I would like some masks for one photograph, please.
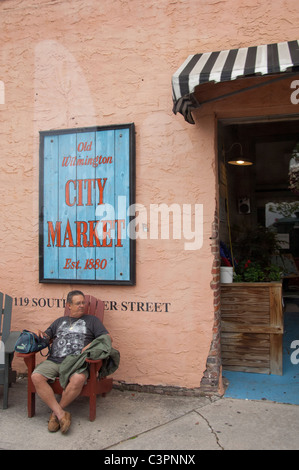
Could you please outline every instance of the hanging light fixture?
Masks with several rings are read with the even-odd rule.
[[[253,162],[248,158],[244,157],[243,153],[243,149],[241,143],[237,142],[236,142],[232,144],[228,151],[224,152],[225,154],[229,154],[235,145],[239,146],[239,154],[238,154],[231,159],[227,161],[228,164],[240,166],[249,166],[253,164]]]

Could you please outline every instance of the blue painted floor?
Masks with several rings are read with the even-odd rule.
[[[284,318],[283,355],[283,376],[261,374],[247,373],[241,372],[223,371],[223,376],[229,381],[229,385],[225,393],[224,397],[255,400],[268,400],[283,403],[299,405],[299,364],[293,364],[291,359],[299,362],[299,311],[285,313]],[[291,344],[294,340],[298,340],[298,344],[295,348],[291,348]]]

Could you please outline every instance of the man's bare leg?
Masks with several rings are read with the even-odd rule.
[[[65,412],[61,406],[57,401],[55,397],[54,391],[48,383],[48,379],[42,375],[38,373],[33,373],[31,377],[37,393],[40,398],[44,401],[53,412],[56,416],[58,420],[63,418]]]
[[[32,376],[32,380],[35,387],[36,391],[39,396],[49,407],[57,417],[59,421],[63,417],[65,412],[64,409],[66,407],[76,398],[80,395],[81,391],[86,380],[85,374],[76,374],[72,375],[68,384],[64,391],[63,391],[60,403],[58,403],[55,397],[54,391],[48,383],[48,379],[42,375],[38,373],[34,373]]]
[[[62,409],[66,407],[79,396],[86,380],[86,377],[84,373],[82,374],[78,374],[76,373],[72,375],[68,384],[64,391],[63,391],[61,399],[59,404]]]

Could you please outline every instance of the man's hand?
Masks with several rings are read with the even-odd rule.
[[[49,341],[49,345],[50,344],[54,341],[49,339],[51,338],[44,332],[40,330],[36,330],[38,331],[34,333],[41,338],[43,338],[48,341]]]

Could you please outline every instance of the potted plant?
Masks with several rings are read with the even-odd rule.
[[[234,282],[266,282],[281,281],[281,268],[272,262],[273,256],[279,252],[279,246],[276,239],[276,233],[264,227],[258,227],[257,229],[249,231],[239,239],[239,241],[234,244],[235,264],[235,269]]]

